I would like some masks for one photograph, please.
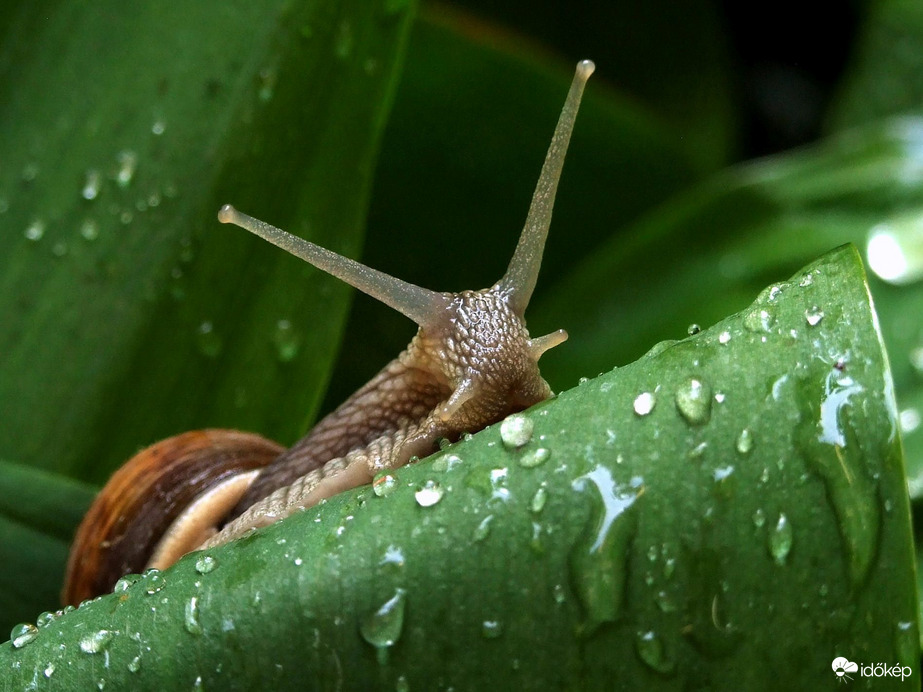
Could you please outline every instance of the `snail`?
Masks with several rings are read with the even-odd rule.
[[[434,451],[440,439],[456,440],[464,432],[474,432],[553,395],[538,369],[539,356],[568,338],[564,329],[533,339],[526,329],[524,314],[537,281],[557,187],[583,89],[595,65],[587,59],[579,63],[551,142],[517,247],[503,277],[488,289],[444,294],[412,285],[320,247],[224,205],[218,213],[219,222],[235,224],[275,244],[401,312],[420,327],[405,350],[288,450],[255,434],[226,430],[202,430],[177,435],[139,452],[114,474],[94,501],[78,529],[68,562],[62,600],[70,605],[111,590],[120,576],[147,568],[165,569],[186,553],[220,545],[345,490],[370,483],[379,471],[397,468]]]

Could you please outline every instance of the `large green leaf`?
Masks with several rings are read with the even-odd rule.
[[[20,689],[34,681],[49,689],[115,688],[336,689],[488,689],[677,689],[705,685],[717,689],[804,689],[836,684],[830,663],[838,655],[857,662],[915,666],[919,653],[909,512],[890,377],[858,254],[845,247],[765,290],[750,308],[684,341],[663,343],[636,362],[595,379],[525,414],[535,428],[525,446],[514,450],[496,425],[434,458],[399,470],[372,488],[360,488],[228,546],[187,557],[170,570],[127,581],[113,593],[53,619],[0,647],[6,689]]]
[[[849,240],[867,250],[870,237],[883,230],[892,231],[906,252],[907,278],[920,271],[921,254],[913,250],[923,201],[923,179],[913,173],[923,166],[919,144],[923,135],[923,120],[901,119],[844,133],[802,151],[734,167],[672,200],[608,243],[540,297],[530,312],[530,324],[539,332],[564,325],[571,335],[565,357],[552,351],[542,369],[555,386],[637,357],[652,342],[684,334],[691,322],[708,323],[746,304],[747,296],[772,277],[789,273],[810,257]],[[923,411],[923,282],[889,283],[874,274],[872,286],[893,365],[898,400],[910,424],[914,411]],[[907,425],[905,441],[915,493],[923,486],[923,426]],[[869,259],[871,266],[885,274],[881,255]]]
[[[344,253],[355,253],[359,247],[373,163],[413,2],[364,3],[358,0],[260,3],[212,1],[173,5],[153,1],[127,4],[107,0],[101,4],[59,3],[53,10],[24,2],[5,23],[0,43],[0,264],[0,456],[98,481],[140,446],[183,429],[207,425],[259,429],[282,440],[294,440],[318,405],[347,307],[346,290],[239,230],[219,227],[214,214],[227,201]]]

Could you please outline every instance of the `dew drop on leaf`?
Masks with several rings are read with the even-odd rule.
[[[780,565],[784,565],[786,561],[792,546],[793,538],[792,528],[790,523],[784,513],[779,515],[779,519],[769,535],[769,550],[775,562]]]
[[[534,426],[531,419],[519,414],[514,414],[509,416],[501,422],[500,429],[500,435],[504,445],[508,448],[513,449],[521,447],[528,443],[532,438]]]
[[[712,392],[710,387],[700,378],[692,377],[683,382],[676,391],[675,397],[676,407],[687,423],[694,426],[703,425],[709,422],[711,415]]]
[[[654,395],[650,392],[643,392],[636,397],[633,403],[633,409],[638,416],[647,416],[653,409],[656,402]]]
[[[38,635],[39,631],[35,624],[28,623],[20,623],[13,627],[10,633],[10,640],[14,648],[21,648],[34,640]]]

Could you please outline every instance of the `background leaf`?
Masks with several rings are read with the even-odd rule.
[[[361,2],[260,5],[215,3],[176,8],[152,4],[87,8],[73,2],[43,21],[45,10],[26,5],[8,26],[0,78],[3,223],[0,348],[4,354],[0,375],[0,455],[97,481],[140,446],[192,425],[258,428],[284,439],[294,439],[319,400],[347,305],[346,291],[255,240],[216,225],[215,210],[227,200],[348,254],[358,250],[373,159],[410,7],[372,8]]]

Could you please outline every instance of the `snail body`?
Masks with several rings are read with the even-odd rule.
[[[464,432],[474,432],[545,399],[553,394],[537,368],[540,355],[568,338],[564,329],[533,339],[526,328],[524,313],[536,284],[558,182],[584,85],[595,67],[589,60],[579,63],[540,176],[521,237],[504,276],[488,289],[444,294],[415,286],[348,259],[244,214],[227,204],[219,211],[218,220],[243,227],[398,310],[420,326],[407,348],[289,450],[253,434],[214,430],[181,434],[143,450],[116,472],[97,497],[78,530],[68,564],[63,600],[71,604],[110,590],[119,576],[149,567],[165,568],[190,551],[221,545],[344,490],[369,483],[378,471],[397,468],[433,451],[439,439],[455,440]]]

